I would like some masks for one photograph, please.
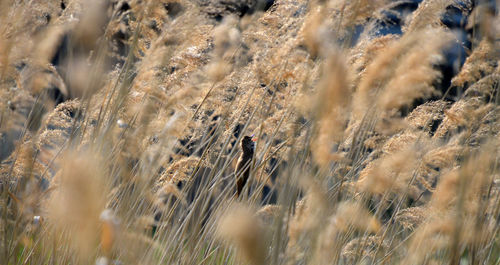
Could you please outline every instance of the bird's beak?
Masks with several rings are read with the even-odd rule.
[[[253,136],[255,136],[255,134],[252,134],[251,136],[251,140],[254,142],[258,141],[257,140],[257,138]]]

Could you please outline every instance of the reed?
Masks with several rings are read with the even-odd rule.
[[[410,11],[396,11],[406,4],[399,1],[291,0],[259,1],[203,1],[169,0],[88,1],[74,0],[22,1],[0,1],[0,264],[430,264],[498,264],[500,257],[500,191],[499,48],[498,7],[470,1],[424,0]],[[465,19],[458,30],[469,30],[470,48],[462,66],[458,59],[451,77],[442,67],[448,60],[446,53],[458,40],[456,32],[441,22],[450,10],[459,10]],[[249,179],[237,197],[235,169],[243,136],[256,137],[254,156],[248,165]],[[383,28],[396,20],[400,21],[400,32],[384,35]],[[441,81],[447,78],[451,87],[440,87]]]

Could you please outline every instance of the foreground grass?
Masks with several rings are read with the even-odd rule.
[[[263,13],[259,11],[241,17],[225,15],[221,22],[211,18],[218,5],[201,6],[189,1],[153,1],[104,4],[98,1],[85,8],[77,1],[37,3],[3,3],[0,30],[9,36],[0,42],[1,89],[0,124],[4,157],[1,168],[0,231],[0,264],[460,264],[497,264],[500,260],[500,208],[498,90],[499,85],[497,10],[471,2],[424,0],[406,19],[400,35],[380,35],[378,26],[398,3],[387,1],[302,1],[280,0]],[[440,20],[454,7],[469,19],[471,52],[450,83],[443,85],[438,65],[445,64],[444,51],[461,41]],[[241,197],[235,197],[235,168],[241,137],[254,134],[257,152],[250,166],[250,180]],[[356,36],[355,28],[363,27],[363,34]]]

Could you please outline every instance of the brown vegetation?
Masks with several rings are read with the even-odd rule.
[[[119,0],[95,1],[68,0],[22,1],[7,0],[0,3],[0,264],[498,264],[500,257],[500,109],[499,8],[466,0],[424,0],[411,12],[395,12],[401,1],[288,0],[258,1]],[[243,136],[255,134],[255,152],[245,169],[245,196],[236,196],[237,161]],[[452,77],[439,67],[446,62],[445,51],[454,45],[467,45],[463,66],[457,58]],[[458,10],[464,18],[460,29],[468,33],[469,46],[442,20],[449,10]],[[400,16],[401,33],[382,35],[380,25],[390,24],[389,15]],[[447,77],[451,84],[440,87]]]

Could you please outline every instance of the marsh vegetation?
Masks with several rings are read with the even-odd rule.
[[[500,264],[500,95],[500,20],[497,1],[449,0],[265,0],[226,1],[184,0],[60,0],[32,1],[2,0],[0,8],[0,264],[462,264]],[[249,164],[248,179],[240,195],[236,197],[236,164],[241,152],[240,141],[251,134],[255,139],[255,151]]]

